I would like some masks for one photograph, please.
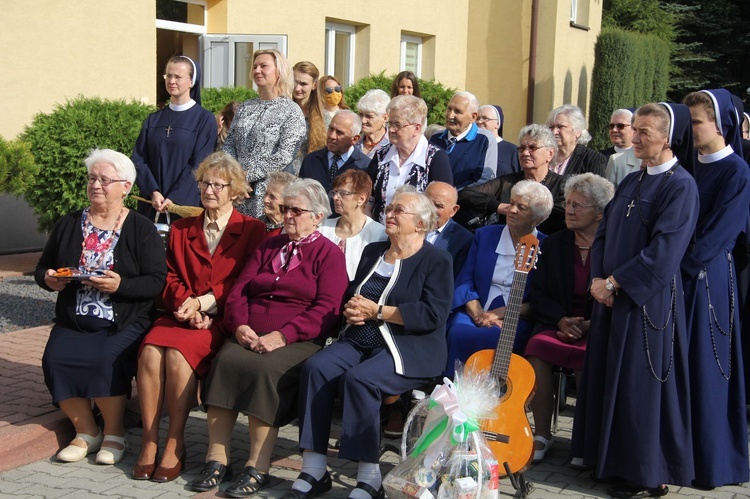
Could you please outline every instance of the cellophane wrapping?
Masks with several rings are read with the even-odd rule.
[[[495,418],[495,409],[500,399],[500,388],[494,378],[485,373],[464,373],[457,367],[455,384],[445,377],[444,384],[436,387],[429,398],[422,399],[410,412],[405,423],[401,452],[402,461],[382,481],[389,498],[396,499],[416,498],[421,499],[494,499],[498,497],[498,463],[486,443],[478,424],[479,420]]]

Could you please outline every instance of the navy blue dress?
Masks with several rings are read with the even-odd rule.
[[[747,424],[738,292],[738,284],[732,253],[736,238],[743,231],[750,203],[750,172],[745,162],[729,148],[729,155],[710,163],[697,162],[695,172],[700,198],[700,212],[694,239],[681,263],[684,282],[689,340],[689,365],[696,483],[709,488],[748,481]]]
[[[619,478],[640,486],[653,487],[663,484],[690,485],[694,477],[690,414],[687,335],[679,262],[691,239],[698,216],[698,194],[695,181],[681,166],[672,172],[650,175],[644,171],[631,173],[620,184],[613,199],[606,208],[591,251],[591,278],[604,278],[612,274],[621,287],[611,308],[599,303],[594,304],[582,382],[579,388],[572,442],[573,455],[583,458],[584,464],[594,466],[599,478]]]
[[[180,112],[172,110],[168,106],[152,114],[145,120],[131,156],[137,172],[136,182],[142,197],[149,197],[153,191],[158,191],[175,204],[187,206],[200,206],[200,193],[193,172],[208,155],[213,152],[218,134],[216,120],[212,113],[197,104],[188,109]],[[138,202],[138,212],[153,220],[156,212],[150,204]]]

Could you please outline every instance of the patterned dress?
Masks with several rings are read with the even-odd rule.
[[[247,180],[253,188],[252,196],[237,208],[241,213],[257,218],[263,216],[263,200],[267,185],[266,177],[269,172],[291,169],[293,160],[306,135],[305,118],[299,106],[286,97],[279,97],[271,100],[265,100],[258,98],[247,101],[240,106],[231,127],[224,146],[224,151],[233,156],[241,165],[245,171]]]

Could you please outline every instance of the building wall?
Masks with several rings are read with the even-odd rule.
[[[4,47],[0,62],[4,76],[0,85],[3,97],[0,101],[0,134],[7,139],[15,138],[38,112],[50,112],[56,104],[78,95],[135,99],[154,104],[153,64],[156,48],[156,34],[154,18],[154,0],[101,1],[97,0],[60,1],[56,0],[36,0],[32,1],[3,1],[0,17],[0,46]]]

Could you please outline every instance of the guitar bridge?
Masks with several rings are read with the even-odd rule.
[[[510,443],[510,436],[484,430],[483,429],[482,433],[485,438],[489,441],[503,443],[507,444]]]

